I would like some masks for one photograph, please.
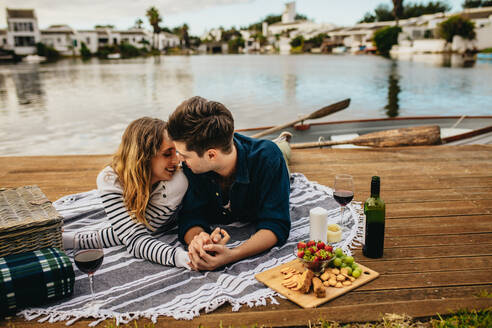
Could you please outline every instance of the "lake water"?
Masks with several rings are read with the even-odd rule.
[[[415,57],[411,60],[394,61],[375,56],[302,55],[298,56],[217,55],[212,56],[175,56],[111,61],[94,59],[84,63],[78,59],[68,59],[48,64],[34,64],[0,65],[0,155],[106,154],[114,152],[128,123],[141,116],[152,116],[166,119],[178,104],[191,96],[198,95],[224,103],[234,114],[237,129],[283,123],[345,98],[351,98],[350,108],[323,119],[324,121],[402,116],[449,115],[492,115],[492,61],[479,61],[465,68],[460,57],[445,57],[438,55]]]

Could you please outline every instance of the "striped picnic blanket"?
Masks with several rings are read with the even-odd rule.
[[[25,307],[43,305],[56,300],[62,299],[68,296],[72,295],[74,284],[74,273],[71,261],[63,252],[56,248],[46,248],[40,250],[12,255],[0,258],[0,316],[13,314],[18,310]]]
[[[81,309],[90,298],[90,293],[87,275],[77,270],[74,294],[72,298],[47,307],[30,308],[20,313],[27,319],[33,319],[55,321],[67,320],[69,325],[79,318],[94,317],[93,326],[106,319],[115,318],[117,323],[125,323],[141,317],[149,318],[155,322],[158,316],[170,316],[176,319],[190,319],[211,311],[228,302],[236,312],[242,305],[253,306],[267,305],[267,301],[277,304],[276,297],[280,297],[277,293],[260,283],[254,278],[256,274],[294,259],[294,250],[297,240],[309,239],[309,209],[319,206],[328,210],[329,223],[339,222],[340,206],[334,201],[332,189],[306,179],[302,174],[291,174],[291,186],[290,209],[292,226],[289,238],[285,245],[237,262],[218,270],[207,272],[196,272],[180,268],[163,266],[132,257],[122,246],[105,249],[104,265],[94,274],[95,293],[96,299],[104,304],[98,309]],[[109,225],[96,190],[85,193],[67,196],[55,202],[54,206],[64,218],[66,232],[84,229],[92,230]],[[336,247],[341,247],[350,254],[350,247],[359,244],[361,240],[363,216],[360,203],[352,202],[345,212],[347,224],[342,227],[344,238]],[[235,223],[223,227],[231,234],[230,246],[235,247],[244,242],[255,231],[254,226],[242,223]],[[157,237],[163,241],[175,246],[179,243],[175,230]]]

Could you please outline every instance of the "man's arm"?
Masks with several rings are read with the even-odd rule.
[[[199,270],[213,270],[229,263],[235,262],[240,260],[257,254],[269,249],[275,245],[278,241],[276,236],[271,230],[262,229],[258,231],[245,242],[241,245],[235,248],[231,249],[224,245],[218,244],[207,244],[202,247],[206,251],[204,255],[199,258],[192,261],[195,268]],[[214,252],[214,255],[209,254],[208,252]]]

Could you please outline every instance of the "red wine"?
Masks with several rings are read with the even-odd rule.
[[[368,222],[366,226],[366,230],[365,243],[363,246],[363,252],[364,256],[371,258],[380,258],[383,256],[384,244],[384,234],[385,226],[384,222]]]
[[[333,195],[334,195],[334,199],[342,206],[344,206],[351,202],[353,198],[354,194],[352,191],[335,191]]]
[[[82,250],[74,256],[74,261],[77,267],[84,273],[91,274],[98,270],[101,265],[103,261],[104,255],[103,251],[98,249],[88,249],[86,250]]]

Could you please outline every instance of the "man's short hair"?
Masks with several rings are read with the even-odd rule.
[[[228,155],[232,150],[234,127],[234,120],[230,111],[221,103],[214,101],[209,101],[201,97],[196,96],[182,102],[171,115],[169,119],[167,127],[169,135],[174,141],[184,142],[188,151],[195,151],[200,158],[209,149],[214,148],[219,149]]]

